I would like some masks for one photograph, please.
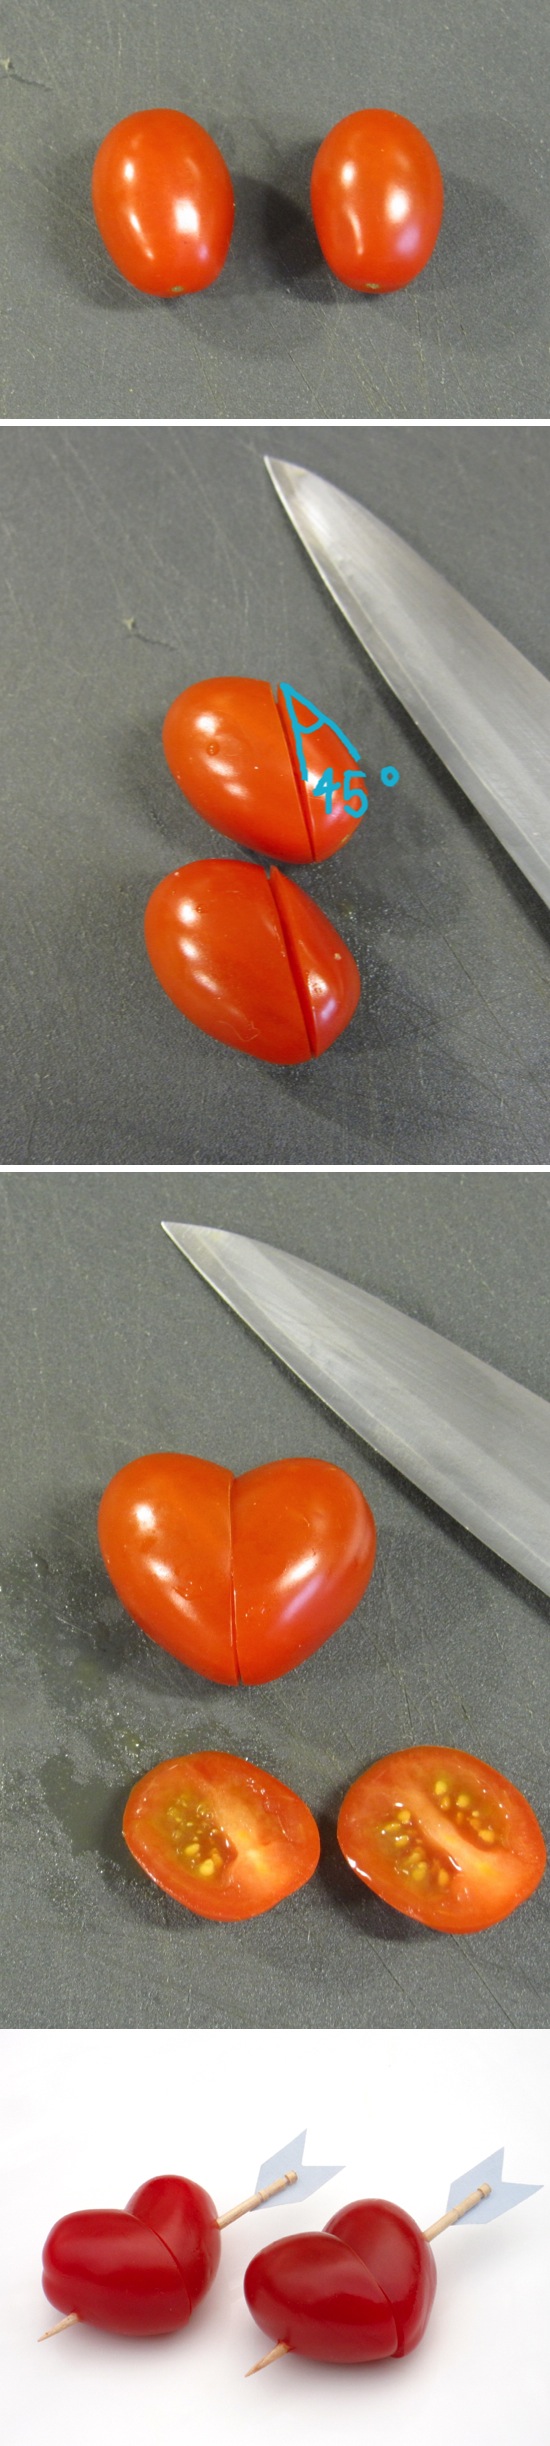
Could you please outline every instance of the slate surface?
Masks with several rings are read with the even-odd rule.
[[[157,416],[543,416],[549,407],[550,279],[548,232],[550,45],[547,0],[463,0],[459,11],[431,0],[397,0],[375,9],[365,0],[276,0],[239,0],[238,7],[200,0],[57,0],[0,0],[0,104],[4,169],[0,189],[0,291],[3,337],[0,399],[4,416]],[[159,304],[123,284],[103,249],[88,202],[92,162],[106,130],[134,109],[168,105],[192,113],[219,141],[234,180],[237,210],[231,251],[219,283],[197,298]],[[364,301],[334,282],[318,250],[309,209],[309,180],[314,154],[329,125],[361,106],[391,108],[421,126],[439,155],[446,188],[446,212],[437,251],[418,283],[394,296]]]
[[[318,430],[266,426],[254,432],[5,431],[0,437],[4,672],[0,704],[2,764],[2,1038],[6,1051],[0,1095],[0,1161],[172,1162],[548,1161],[550,1157],[550,916],[379,679],[328,596],[287,521],[263,467],[264,450],[303,461],[345,486],[408,538],[538,665],[549,672],[547,602],[550,537],[549,437],[546,431]],[[214,1042],[188,1024],[162,994],[142,945],[143,910],[160,875],[189,859],[228,854],[228,844],[196,817],[167,771],[160,741],[165,708],[185,683],[224,669],[289,681],[310,696],[361,745],[371,793],[368,817],[346,850],[317,870],[293,870],[351,945],[364,979],[361,1005],[349,1031],[323,1059],[292,1070],[266,1066]],[[399,787],[387,791],[378,777],[388,761],[401,771]]]
[[[521,1176],[220,1177],[13,1177],[1,1183],[3,1344],[7,1361],[0,1496],[7,1740],[4,2007],[9,2022],[44,2025],[547,2026],[549,2003],[548,1883],[502,1926],[460,1941],[423,1931],[366,1894],[344,1865],[335,1846],[334,1823],[342,1792],[370,1758],[415,1741],[457,1743],[506,1770],[545,1821],[548,1795],[548,1601],[379,1462],[277,1363],[194,1274],[159,1228],[163,1213],[244,1230],[311,1257],[401,1305],[550,1398],[550,1365],[543,1323],[548,1284],[550,1183]],[[197,1678],[148,1642],[125,1615],[103,1571],[94,1535],[97,1498],[112,1472],[131,1457],[154,1448],[187,1449],[241,1471],[278,1455],[314,1452],[355,1472],[378,1518],[379,1556],[369,1592],[350,1623],[297,1673],[262,1689],[225,1691]],[[322,1864],[311,1885],[271,1914],[243,1927],[215,1928],[188,1915],[149,1884],[125,1851],[120,1832],[124,1800],[134,1780],[160,1759],[199,1745],[241,1750],[302,1792],[322,1825]]]

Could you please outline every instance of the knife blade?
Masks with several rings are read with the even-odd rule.
[[[454,777],[546,904],[550,904],[550,682],[407,543],[364,507],[331,484],[299,466],[267,458],[265,464],[281,503],[333,598],[386,681]]]
[[[162,1227],[193,1266],[235,1312],[298,1377],[370,1445],[448,1513],[543,1591],[550,1594],[550,1403],[438,1333],[371,1294],[303,1260],[244,1236],[200,1226],[165,1221]]]

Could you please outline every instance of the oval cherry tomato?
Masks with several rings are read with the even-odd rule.
[[[124,2211],[96,2209],[69,2215],[55,2223],[44,2245],[42,2285],[48,2299],[63,2315],[76,2314],[78,2318],[115,2334],[152,2336],[173,2331],[187,2324],[193,2308],[208,2290],[219,2266],[221,2243],[214,2203],[201,2186],[183,2178],[167,2176],[154,2179],[139,2188]]]
[[[351,1869],[389,1904],[431,1928],[473,1933],[505,1918],[536,1889],[544,1872],[546,1853],[542,1832],[531,1808],[516,1788],[497,1770],[459,1750],[425,1746],[394,1753],[373,1765],[352,1785],[343,1802],[338,1821],[338,1841]]]
[[[360,976],[352,955],[325,916],[290,879],[273,869],[268,877],[260,868],[229,860],[202,860],[181,868],[158,884],[145,911],[145,942],[153,969],[166,994],[193,1023],[211,1036],[259,1059],[287,1065],[304,1062],[328,1048],[348,1025],[360,997]]]
[[[372,1512],[355,1480],[331,1464],[305,1458],[278,1461],[235,1478],[221,1467],[193,1457],[169,1453],[145,1456],[125,1466],[108,1484],[98,1512],[98,1535],[105,1566],[124,1605],[143,1630],[187,1665],[218,1682],[255,1684],[278,1678],[314,1652],[355,1609],[370,1579],[375,1558],[376,1530]]]
[[[435,247],[443,215],[444,189],[438,161],[428,140],[409,120],[386,110],[361,110],[343,119],[325,136],[314,162],[311,183],[312,214],[321,249],[330,268],[343,283],[359,291],[391,291],[407,285],[425,266]]]
[[[315,1820],[304,1802],[276,1778],[238,1756],[209,1751],[162,1762],[136,1784],[129,1796],[123,1819],[123,1834],[133,1856],[156,1884],[191,1911],[214,1921],[241,1921],[263,1914],[310,1880],[319,1860],[320,1840]]]
[[[247,678],[222,677],[206,680],[188,687],[171,703],[163,727],[164,751],[172,774],[198,813],[223,834],[262,853],[295,863],[326,860],[357,829],[359,820],[344,797],[345,775],[353,771],[354,755],[327,721],[314,728],[310,709],[296,696],[296,708],[304,720],[303,751],[307,766],[307,782],[300,773],[293,728],[282,693],[278,690],[277,705],[268,682]],[[328,770],[332,778],[331,790],[317,796],[318,786]]]
[[[118,270],[135,288],[152,295],[167,297],[202,290],[217,279],[229,249],[234,217],[234,196],[229,172],[214,139],[195,120],[176,109],[150,109],[131,114],[115,126],[104,139],[95,160],[92,178],[92,204],[101,237]]]

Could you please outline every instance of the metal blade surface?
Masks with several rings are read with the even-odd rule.
[[[550,682],[409,545],[361,505],[323,479],[297,466],[267,458],[265,463],[279,497],[317,569],[354,632],[417,725],[543,900],[550,906]]]
[[[201,1275],[297,1376],[369,1444],[448,1513],[543,1590],[550,1594],[550,1404],[498,1371],[376,1297],[296,1257],[238,1234],[172,1222],[162,1227]]]

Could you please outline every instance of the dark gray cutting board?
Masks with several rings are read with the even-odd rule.
[[[193,1273],[159,1229],[163,1213],[256,1233],[366,1284],[550,1397],[550,1366],[543,1320],[547,1301],[550,1184],[533,1178],[494,1177],[41,1177],[2,1183],[2,1341],[7,1361],[1,1480],[7,1777],[5,1868],[4,2011],[14,2025],[546,2026],[549,2012],[549,1882],[501,1927],[460,1941],[422,1931],[366,1894],[341,1861],[333,1835],[338,1804],[349,1783],[372,1757],[417,1740],[458,1744],[508,1771],[544,1820],[547,1801],[549,1603],[384,1466],[277,1363]],[[94,1536],[97,1501],[113,1470],[144,1450],[186,1448],[240,1471],[277,1455],[315,1453],[354,1472],[376,1512],[380,1550],[371,1589],[350,1623],[297,1673],[262,1689],[226,1691],[199,1679],[153,1646],[125,1616],[103,1570]],[[131,1783],[160,1759],[202,1745],[240,1750],[290,1783],[309,1803],[322,1825],[322,1864],[313,1882],[289,1903],[243,1927],[215,1928],[187,1914],[150,1885],[126,1852],[119,1828]]]

